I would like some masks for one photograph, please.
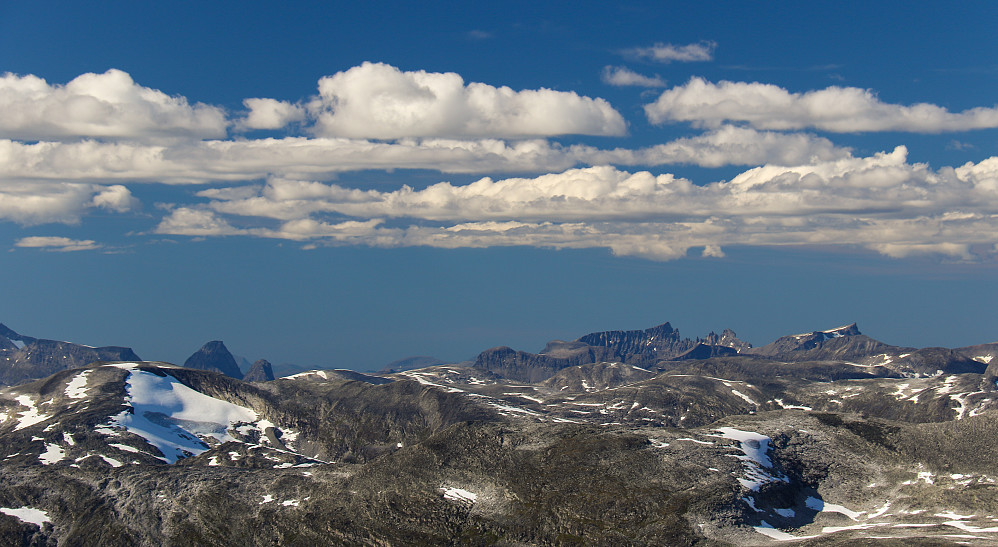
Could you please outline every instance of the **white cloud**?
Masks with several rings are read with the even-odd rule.
[[[907,106],[881,102],[871,91],[852,87],[833,87],[802,93],[792,93],[783,88],[769,84],[722,81],[717,84],[693,77],[687,84],[664,91],[656,101],[644,107],[651,123],[690,122],[699,127],[716,127],[726,122],[745,122],[758,129],[785,130],[812,128],[833,132],[901,131],[925,133],[934,133],[998,127],[998,108],[977,107],[956,114],[936,105],[923,103]]]
[[[850,150],[836,146],[827,139],[803,133],[760,132],[752,129],[726,125],[694,137],[687,137],[641,149],[588,150],[586,154],[579,154],[580,161],[587,164],[640,165],[652,166],[672,164],[691,164],[706,167],[719,167],[727,165],[756,165],[770,163],[787,165],[806,164],[849,157]]]
[[[935,171],[922,164],[908,164],[904,147],[865,158],[849,157],[797,166],[767,165],[745,171],[730,181],[699,186],[670,174],[632,173],[604,165],[529,178],[483,179],[461,187],[442,182],[420,190],[405,187],[388,193],[317,182],[275,179],[252,191],[208,190],[200,195],[211,200],[199,211],[178,210],[158,227],[158,232],[194,235],[239,234],[307,241],[391,246],[426,245],[445,247],[524,245],[558,248],[606,247],[616,253],[659,259],[678,258],[697,247],[704,256],[721,257],[725,246],[844,245],[865,247],[895,257],[940,253],[963,259],[972,256],[971,247],[993,246],[998,232],[998,158]],[[223,218],[236,214],[248,227],[236,232]],[[191,216],[182,224],[176,217],[180,213]],[[267,227],[276,220],[283,224],[277,229]],[[389,229],[380,219],[394,219]]]
[[[309,103],[310,114],[317,120],[313,131],[319,136],[382,139],[413,137],[523,137],[571,134],[602,135],[623,135],[627,125],[620,114],[603,99],[580,96],[575,93],[544,89],[515,91],[507,87],[495,87],[482,83],[465,83],[459,74],[418,71],[404,72],[395,67],[380,63],[366,63],[319,80],[319,96]]]
[[[127,73],[112,69],[102,74],[85,73],[64,85],[50,85],[45,80],[33,75],[21,76],[9,73],[0,76],[0,137],[18,140],[71,140],[81,138],[123,139],[214,138],[225,136],[227,123],[222,109],[198,103],[191,106],[184,97],[170,96],[160,91],[137,85]]]
[[[664,87],[666,83],[660,76],[656,75],[653,77],[646,76],[633,71],[625,67],[605,66],[601,76],[604,83],[616,86]]]
[[[119,185],[113,185],[100,189],[91,202],[96,206],[112,210],[116,212],[126,212],[135,208],[139,205],[139,201],[133,197],[131,193],[125,186]]]
[[[703,41],[698,43],[678,46],[673,44],[657,43],[651,47],[635,48],[624,51],[628,55],[664,63],[676,62],[697,62],[713,60],[713,52],[717,45],[714,41]]]
[[[162,220],[156,229],[156,233],[196,236],[218,236],[237,235],[247,233],[237,229],[211,211],[186,207],[180,207],[173,210],[170,214]]]
[[[64,252],[90,250],[100,249],[103,246],[92,240],[76,240],[64,237],[48,236],[33,236],[22,238],[15,243],[15,247],[30,248],[36,248]]]
[[[240,127],[248,129],[280,129],[293,122],[299,122],[305,120],[305,110],[300,106],[284,101],[266,98],[249,98],[243,100],[243,104],[248,110],[246,117],[239,122]]]
[[[352,139],[309,138],[299,137],[181,143],[168,146],[131,143],[86,141],[69,143],[43,142],[30,144],[0,139],[0,181],[70,181],[82,183],[157,182],[172,184],[193,184],[220,181],[256,180],[271,176],[297,178],[329,178],[338,173],[371,169],[428,169],[449,173],[553,172],[579,165],[617,164],[654,166],[679,163],[715,167],[726,165],[754,165],[769,163],[797,164],[846,157],[850,151],[834,146],[829,140],[811,135],[758,132],[751,129],[726,126],[700,135],[640,149],[603,149],[582,145],[564,146],[541,139],[510,141],[495,140],[407,139],[389,143]]]
[[[83,184],[60,182],[20,182],[0,181],[0,220],[12,221],[24,225],[32,225],[48,223],[58,223],[73,224],[78,223],[85,211],[94,207],[99,207],[118,212],[124,212],[138,206],[138,202],[124,186],[105,187],[93,184]]]

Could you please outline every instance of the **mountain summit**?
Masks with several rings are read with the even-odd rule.
[[[252,365],[246,374],[242,379],[248,382],[258,382],[271,381],[275,379],[271,363],[264,359],[260,359],[252,364]]]
[[[699,359],[722,355],[736,354],[740,349],[752,346],[736,338],[734,332],[726,329],[721,337],[713,333],[705,339],[681,338],[679,331],[667,323],[643,330],[593,332],[570,342],[558,340],[550,341],[541,352],[536,354],[500,347],[487,350],[477,357],[474,366],[500,375],[506,378],[530,382],[542,381],[551,377],[564,368],[602,362],[619,362],[639,366],[654,366],[658,361],[680,359]]]
[[[36,338],[20,334],[0,323],[0,385],[14,385],[49,376],[59,371],[81,367],[96,361],[136,361],[141,359],[129,348],[116,346],[95,347],[67,342]]]
[[[234,378],[241,379],[243,375],[238,366],[233,356],[225,346],[223,342],[218,340],[208,342],[202,346],[199,350],[190,356],[184,363],[184,367],[202,370],[217,371]]]

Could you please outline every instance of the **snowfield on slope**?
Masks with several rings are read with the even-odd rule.
[[[234,424],[258,421],[258,414],[253,410],[208,396],[188,387],[171,376],[159,376],[149,372],[132,370],[126,383],[126,402],[132,408],[112,417],[110,425],[121,427],[140,436],[161,451],[166,461],[172,464],[179,458],[204,452],[209,447],[197,436],[210,436],[221,442],[236,440],[226,432]]]

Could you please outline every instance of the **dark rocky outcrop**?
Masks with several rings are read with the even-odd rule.
[[[243,377],[233,356],[227,349],[222,341],[210,341],[189,357],[184,363],[184,367],[193,369],[215,371],[220,372],[230,377],[239,379]]]
[[[712,346],[722,346],[734,349],[738,352],[742,352],[751,348],[752,344],[739,339],[734,331],[730,329],[724,329],[720,335],[711,332],[703,338],[702,343]]]
[[[243,381],[252,382],[260,382],[271,381],[275,379],[272,366],[270,362],[264,359],[260,359],[253,363],[249,370],[243,377]]]
[[[766,345],[756,348],[745,350],[745,353],[779,358],[792,352],[803,352],[810,350],[820,349],[826,341],[863,336],[856,324],[856,323],[824,331],[815,331],[808,333],[784,336]],[[884,349],[894,347],[883,344]],[[807,357],[808,360],[814,357]],[[804,355],[802,353],[796,355]]]
[[[903,354],[893,361],[889,366],[919,375],[952,374],[977,373],[984,373],[988,367],[987,364],[970,358],[961,352],[947,348],[932,347],[913,350],[909,353]]]
[[[13,385],[47,377],[59,371],[82,367],[96,361],[137,361],[141,359],[129,348],[114,346],[94,347],[67,342],[43,339],[21,335],[0,323],[0,384]]]
[[[539,354],[520,351],[507,347],[496,347],[481,353],[477,358],[473,366],[513,380],[529,382],[539,382],[551,377],[560,370],[570,367],[603,362],[616,362],[647,368],[656,368],[661,361],[676,359],[696,359],[733,354],[752,345],[737,339],[733,331],[726,329],[721,336],[711,332],[705,339],[680,338],[679,331],[667,323],[644,330],[620,331],[606,331],[587,334],[574,341],[551,340]]]

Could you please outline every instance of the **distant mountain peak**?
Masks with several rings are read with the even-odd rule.
[[[271,381],[275,379],[271,362],[264,359],[260,359],[253,363],[246,374],[242,379],[249,382],[254,382]]]
[[[217,340],[207,342],[196,352],[189,357],[184,363],[184,367],[202,370],[213,370],[234,378],[241,379],[243,375],[238,366],[233,356],[225,346],[222,341]]]
[[[46,377],[59,371],[85,366],[95,361],[139,361],[139,357],[129,348],[116,346],[95,347],[68,342],[32,337],[20,334],[1,323],[0,325],[0,385],[12,385]]]
[[[832,337],[843,336],[853,336],[862,334],[858,328],[856,323],[854,322],[849,324],[827,330],[821,332],[827,335],[831,335]]]

